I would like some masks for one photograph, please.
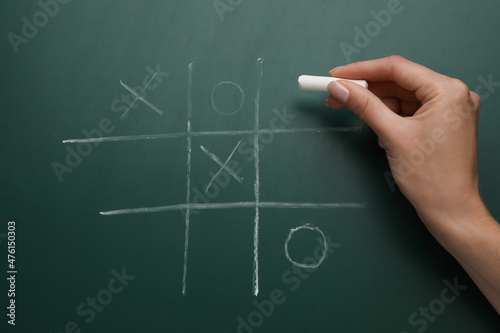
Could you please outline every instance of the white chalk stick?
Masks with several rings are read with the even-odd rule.
[[[311,76],[309,75],[301,75],[298,79],[298,85],[301,90],[312,91],[327,91],[327,87],[330,82],[342,80],[346,81],[350,81],[355,83],[368,89],[368,83],[364,80],[353,80],[334,77]]]

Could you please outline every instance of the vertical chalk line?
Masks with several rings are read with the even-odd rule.
[[[255,205],[254,232],[254,265],[253,288],[253,292],[254,296],[257,296],[259,292],[259,261],[258,257],[259,249],[258,251],[259,241],[259,212],[260,190],[260,172],[259,149],[259,145],[258,141],[259,135],[258,133],[259,129],[259,119],[260,97],[262,82],[262,67],[263,59],[259,58],[257,61],[258,85],[256,90],[255,105],[255,124],[254,129],[256,132],[254,135],[254,159],[256,176],[254,185]]]
[[[191,136],[191,128],[192,106],[192,69],[193,63],[190,63],[188,67],[188,79],[187,102],[187,176],[186,205],[187,203],[185,222],[185,233],[184,256],[183,276],[182,287],[182,294],[185,295],[186,291],[186,283],[187,269],[188,255],[189,239],[190,217],[190,210],[189,206],[190,202],[190,188],[191,166],[191,147],[192,143]]]

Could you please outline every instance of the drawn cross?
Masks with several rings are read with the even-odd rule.
[[[143,89],[139,94],[126,84],[124,83],[120,80],[120,84],[132,94],[135,98],[133,102],[131,103],[127,109],[120,118],[122,120],[127,117],[129,113],[131,108],[136,104],[137,100],[139,100],[152,109],[160,115],[163,115],[163,112],[151,103],[144,98],[143,95],[145,91],[151,83],[157,74],[156,72]]]
[[[227,165],[231,159],[241,142],[241,140],[240,140],[235,147],[227,159],[224,163],[215,155],[209,151],[204,146],[200,146],[201,149],[214,161],[221,167],[218,171],[212,178],[205,188],[205,192],[208,192],[208,190],[214,181],[220,174],[223,170],[227,171],[234,179],[241,183],[243,183],[243,179],[233,170],[227,166]]]

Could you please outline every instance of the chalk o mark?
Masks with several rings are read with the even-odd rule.
[[[216,85],[212,91],[211,96],[211,100],[213,109],[218,113],[222,115],[232,115],[238,112],[242,109],[244,102],[244,93],[241,87],[237,84],[233,82],[229,81],[223,81]],[[241,95],[241,101],[239,106],[238,109],[234,110],[235,111],[229,112],[221,111],[216,105],[214,100],[214,96],[216,89],[223,85],[232,85],[236,87],[239,91]]]
[[[285,242],[285,254],[287,259],[294,265],[303,268],[315,269],[315,268],[319,267],[326,257],[327,251],[328,250],[327,245],[326,238],[324,234],[318,227],[314,226],[308,223],[301,226],[291,229]],[[306,229],[319,232],[323,239],[323,247],[324,247],[322,255],[316,264],[312,264],[308,265],[309,264],[298,263],[292,260],[289,254],[288,248],[288,244],[292,237],[295,232],[302,229]]]

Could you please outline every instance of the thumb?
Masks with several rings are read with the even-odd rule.
[[[399,120],[400,122],[400,117],[392,111],[375,95],[371,91],[355,83],[347,81],[333,81],[328,86],[328,91],[333,97],[346,105],[350,110],[375,131],[377,135],[387,136],[394,127]]]

